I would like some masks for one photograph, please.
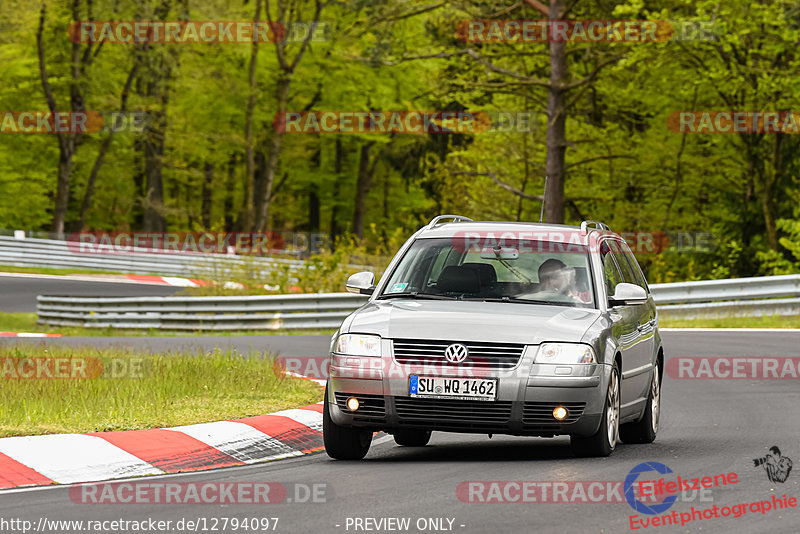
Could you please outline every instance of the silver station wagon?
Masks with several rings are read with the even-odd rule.
[[[569,434],[572,449],[577,456],[608,456],[619,443],[651,443],[658,432],[664,358],[654,301],[640,267],[624,240],[597,221],[584,221],[580,227],[529,223],[475,222],[462,216],[440,215],[417,232],[403,245],[376,286],[372,272],[355,273],[347,282],[348,291],[370,295],[369,301],[347,317],[331,341],[329,375],[323,413],[324,442],[328,455],[337,459],[361,459],[368,453],[374,431],[391,433],[399,446],[426,446],[433,431],[550,437]]]

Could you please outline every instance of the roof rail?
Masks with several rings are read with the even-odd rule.
[[[469,218],[463,216],[457,215],[444,214],[434,217],[425,228],[432,228],[436,226],[441,220],[446,219],[452,219],[452,222],[473,222],[473,220]]]
[[[598,230],[603,230],[610,231],[610,227],[604,223],[594,220],[586,220],[581,223],[581,231],[586,232],[592,224],[594,228]]]

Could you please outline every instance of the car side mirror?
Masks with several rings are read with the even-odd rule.
[[[647,302],[648,296],[646,290],[638,285],[627,283],[620,283],[616,286],[614,295],[609,298],[609,305],[613,306],[639,304]]]
[[[366,271],[354,274],[349,277],[346,283],[346,290],[351,293],[369,295],[373,294],[375,287],[374,283],[375,277],[374,273]]]

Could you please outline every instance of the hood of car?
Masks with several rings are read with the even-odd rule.
[[[382,301],[372,301],[356,312],[344,326],[348,332],[377,334],[385,338],[400,339],[404,338],[521,343],[526,344],[537,344],[547,341],[579,342],[588,329],[600,316],[600,310],[551,305],[470,301],[441,301],[399,299]]]

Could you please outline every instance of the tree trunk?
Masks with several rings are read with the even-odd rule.
[[[338,221],[339,209],[339,204],[341,200],[341,192],[344,152],[341,137],[337,135],[335,143],[335,150],[334,169],[335,177],[332,206],[331,210],[330,229],[330,242],[332,247],[335,246],[336,238],[340,235],[341,231]]]
[[[167,115],[172,68],[177,62],[177,48],[164,49],[157,47],[152,48],[146,43],[140,48],[140,73],[137,86],[141,95],[154,99],[156,104],[151,112],[141,135],[144,169],[144,196],[143,200],[144,210],[142,225],[143,230],[149,232],[163,232],[167,229],[164,210],[163,160],[168,122]],[[170,0],[165,0],[155,9],[155,19],[162,21],[167,20],[171,7]],[[185,21],[189,19],[188,6],[186,0],[178,0],[178,21]]]
[[[240,225],[242,229],[250,230],[254,224],[255,204],[255,161],[253,131],[253,123],[257,97],[257,88],[256,73],[258,49],[258,40],[254,39],[251,48],[248,76],[249,82],[249,94],[245,118],[245,150],[246,168],[245,191]],[[261,0],[256,0],[254,21],[259,21],[261,17]]]
[[[277,40],[274,46],[278,63],[278,69],[275,94],[276,112],[278,116],[285,116],[289,97],[289,90],[293,73],[301,60],[314,32],[309,32],[303,41],[293,59],[289,60],[286,54],[287,49],[285,40]],[[274,129],[271,136],[266,169],[266,185],[263,197],[258,206],[254,231],[265,231],[269,223],[269,210],[273,195],[273,189],[274,179],[280,156],[283,133]],[[269,0],[265,0],[265,7],[268,20],[278,22],[287,27],[292,23],[291,19],[296,9],[300,10],[297,2],[277,1],[278,11],[275,18],[272,17]],[[319,22],[323,4],[321,0],[314,0],[315,10],[310,22],[314,24]]]
[[[226,232],[232,232],[234,229],[234,195],[236,180],[235,172],[236,170],[236,153],[231,153],[227,166],[227,184],[224,202],[224,228]]]
[[[367,209],[366,202],[367,197],[372,185],[372,174],[374,170],[374,165],[370,165],[370,150],[374,142],[370,141],[361,146],[360,153],[359,164],[357,178],[352,231],[358,238],[363,239],[365,214]]]
[[[268,224],[269,210],[271,202],[273,184],[281,149],[283,134],[278,131],[273,131],[271,139],[266,167],[265,186],[264,194],[262,199],[253,231],[265,231]],[[276,85],[276,96],[277,112],[279,116],[285,116],[287,109],[291,79],[286,73],[280,73]]]
[[[202,199],[201,218],[203,229],[206,230],[210,229],[212,222],[212,197],[213,175],[214,167],[211,162],[205,162],[204,169],[204,177],[202,193]]]
[[[70,176],[72,164],[72,158],[74,151],[74,146],[70,140],[60,144],[57,177],[57,186],[52,230],[57,236],[57,238],[62,238],[64,234],[66,216],[69,199],[69,192]],[[66,138],[69,134],[59,134]]]
[[[61,239],[64,234],[66,217],[70,196],[70,176],[73,156],[80,139],[80,134],[76,132],[57,133],[57,138],[59,146],[59,158],[57,170],[57,180],[53,214],[52,231]],[[57,113],[57,105],[50,85],[45,61],[44,30],[46,15],[46,7],[43,3],[41,10],[36,39],[40,79],[50,114]],[[82,64],[80,50],[80,43],[73,42],[71,49],[71,69],[70,100],[71,112],[85,112],[84,99],[80,89],[80,81]],[[80,19],[79,9],[80,5],[79,0],[72,0],[72,17],[75,22]]]
[[[312,184],[308,191],[308,228],[310,232],[318,232],[320,225],[320,214],[321,206],[320,199],[316,191],[317,186]]]
[[[762,208],[767,236],[767,241],[771,250],[778,251],[779,245],[777,226],[774,213],[774,188],[782,171],[781,166],[781,144],[783,136],[779,134],[775,134],[773,147],[770,162],[770,170],[765,173],[764,186],[761,197]]]
[[[166,124],[167,90],[164,86],[161,97],[162,108],[152,113],[152,126],[145,128],[144,156],[146,184],[145,205],[143,228],[144,232],[164,232],[166,228],[166,221],[164,216],[163,193],[163,177],[162,172]]]
[[[135,59],[134,65],[131,69],[122,91],[121,98],[120,113],[108,134],[101,145],[90,173],[80,210],[79,217],[76,226],[78,231],[82,230],[85,223],[86,216],[91,207],[95,190],[95,186],[98,175],[117,129],[120,125],[121,119],[127,108],[127,102],[129,93],[138,68],[138,63]]]
[[[545,195],[545,221],[549,223],[560,224],[564,222],[565,158],[566,140],[566,112],[564,108],[566,101],[566,94],[564,87],[568,80],[568,72],[566,46],[566,42],[553,40],[550,44],[550,84],[548,97],[547,112],[548,120],[546,162],[547,188]],[[550,0],[549,18],[551,23],[559,19],[566,6],[566,0]]]
[[[308,230],[311,232],[319,232],[321,217],[321,205],[320,198],[318,194],[319,184],[311,182],[308,187]],[[320,174],[322,173],[322,157],[321,153],[322,149],[321,145],[322,141],[319,135],[316,135],[316,149],[310,159],[311,164],[315,166]]]

